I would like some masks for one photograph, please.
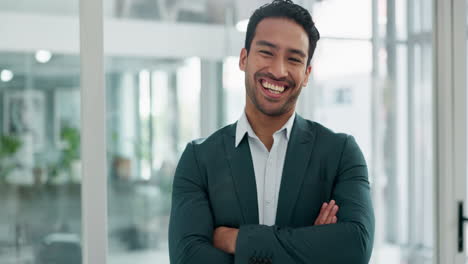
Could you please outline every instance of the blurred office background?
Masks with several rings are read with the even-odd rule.
[[[236,120],[243,110],[245,97],[243,73],[238,68],[238,56],[245,37],[246,20],[255,8],[269,1],[249,0],[104,0],[105,77],[107,93],[108,229],[109,262],[113,264],[128,263],[148,263],[169,264],[167,234],[173,173],[179,157],[187,142],[193,139],[207,136],[215,130]],[[297,112],[334,130],[354,134],[368,161],[377,224],[372,264],[432,263],[434,257],[433,148],[432,29],[433,13],[431,0],[296,0],[310,11],[322,36],[313,61],[312,79],[301,96]],[[81,263],[80,66],[78,0],[0,0],[0,263]]]

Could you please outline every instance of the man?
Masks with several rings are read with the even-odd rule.
[[[296,102],[302,88],[306,86],[311,70],[310,62],[319,36],[308,11],[288,0],[276,0],[257,9],[249,20],[245,45],[241,52],[239,66],[245,73],[246,99],[245,112],[237,122],[219,130],[206,139],[194,141],[188,144],[179,162],[174,178],[172,207],[169,231],[169,250],[171,263],[205,264],[210,263],[222,264],[227,263],[245,264],[250,263],[298,263],[355,264],[368,263],[372,251],[374,228],[374,219],[365,160],[353,137],[343,134],[336,134],[317,123],[306,120],[295,113]]]

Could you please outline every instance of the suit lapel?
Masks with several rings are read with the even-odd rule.
[[[276,219],[276,224],[280,226],[285,226],[290,224],[291,218],[299,193],[309,162],[314,143],[315,134],[307,128],[308,124],[303,118],[296,114],[296,117],[290,137],[287,149],[280,188]]]
[[[228,133],[224,134],[224,143],[229,164],[237,196],[241,207],[243,220],[245,224],[259,224],[258,208],[256,183],[252,159],[247,136],[244,137],[237,148],[235,146],[235,139],[236,123],[229,128]]]

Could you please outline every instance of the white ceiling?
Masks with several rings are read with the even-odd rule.
[[[226,10],[233,10],[233,19],[237,21],[248,18],[255,9],[264,4],[270,2],[270,0],[104,0],[104,12],[106,16],[118,16],[156,20],[168,20],[175,15],[178,19],[187,22],[199,22],[223,24],[226,18]],[[79,0],[0,0],[0,11],[48,14],[72,16],[78,16],[79,8]],[[306,6],[310,5],[315,0],[297,0],[294,2]]]

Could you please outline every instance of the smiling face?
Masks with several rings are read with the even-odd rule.
[[[295,108],[298,97],[303,87],[306,86],[312,67],[307,65],[308,48],[309,42],[307,34],[300,25],[291,20],[283,18],[265,18],[257,26],[254,37],[251,44],[249,52],[244,48],[241,52],[239,65],[241,70],[245,71],[245,80],[247,100],[246,101],[246,109],[269,116],[280,116],[286,114],[292,114]]]

